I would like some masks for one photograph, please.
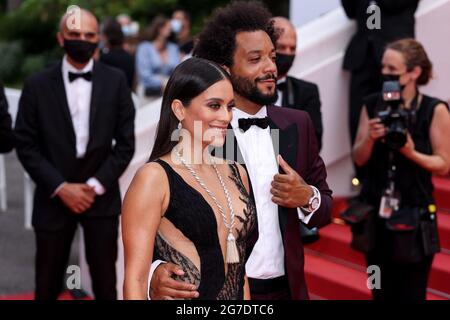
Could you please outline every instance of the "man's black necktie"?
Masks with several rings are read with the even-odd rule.
[[[90,70],[89,72],[83,73],[75,73],[69,72],[69,81],[72,82],[79,78],[83,78],[87,81],[91,81],[92,79],[92,73]]]
[[[238,120],[239,126],[239,128],[243,130],[244,132],[248,130],[252,125],[255,125],[259,127],[264,129],[268,127],[269,125],[269,118],[267,117],[263,118],[242,118]]]

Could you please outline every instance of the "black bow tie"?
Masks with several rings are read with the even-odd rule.
[[[255,125],[259,127],[264,129],[268,127],[269,125],[269,118],[267,117],[263,118],[246,118],[248,119],[243,118],[238,120],[239,126],[239,128],[243,130],[244,132],[248,130],[252,125]]]
[[[91,81],[92,79],[92,73],[90,70],[89,72],[83,73],[75,73],[69,72],[69,81],[72,82],[79,78],[83,78],[87,81]]]

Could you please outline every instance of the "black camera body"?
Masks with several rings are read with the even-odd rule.
[[[377,116],[385,126],[387,130],[385,138],[385,143],[392,149],[397,150],[403,147],[407,141],[407,134],[411,119],[410,113],[401,107],[403,100],[401,94],[401,87],[398,81],[387,81],[383,83],[383,89],[382,91],[384,106],[382,110],[377,112]]]

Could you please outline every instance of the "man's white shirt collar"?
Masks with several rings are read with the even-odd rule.
[[[85,73],[91,71],[93,71],[94,62],[93,59],[90,59],[90,60],[86,66],[81,70],[77,69],[67,61],[67,55],[65,55],[63,59],[62,66],[63,74],[68,77],[68,72],[79,73]]]

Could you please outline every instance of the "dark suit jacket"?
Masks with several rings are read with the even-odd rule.
[[[127,82],[130,89],[134,88],[133,87],[135,76],[135,64],[134,57],[127,52],[123,49],[119,48],[120,49],[111,49],[109,52],[101,54],[100,59],[101,62],[108,65],[119,69],[124,72],[127,78]]]
[[[76,159],[76,140],[62,76],[61,63],[26,79],[20,100],[15,130],[17,142],[17,154],[22,164],[36,184],[33,215],[33,225],[36,229],[55,230],[63,226],[71,213],[58,197],[50,197],[62,182],[84,183],[91,177],[96,177],[106,190],[105,194],[97,197],[95,203],[83,216],[87,217],[120,215],[121,201],[118,180],[128,165],[134,153],[134,119],[135,111],[125,75],[120,71],[99,63],[94,63],[92,93],[90,111],[90,133],[85,158]]]
[[[316,84],[306,81],[288,76],[286,79],[285,85],[282,91],[283,95],[282,106],[305,111],[308,113],[313,123],[320,152],[322,145],[322,139],[323,131],[321,109],[321,103],[319,95],[319,90]]]
[[[4,153],[8,152],[12,150],[14,145],[14,140],[12,128],[12,120],[10,115],[8,112],[8,105],[4,90],[3,84],[0,81],[0,153]]]
[[[367,20],[370,15],[366,13],[367,8],[372,0],[341,0],[344,9],[347,15],[351,19],[355,19],[357,23],[357,32],[350,41],[344,59],[344,68],[351,71],[359,69],[367,61],[367,57],[371,50],[376,62],[380,62],[385,49],[386,44],[399,39],[408,38],[414,38],[415,34],[415,21],[414,14],[418,6],[419,0],[376,0],[377,4],[380,8],[381,12],[381,29],[377,29],[371,30],[367,28]]]
[[[309,228],[316,227],[321,228],[331,221],[332,193],[327,184],[326,179],[327,174],[324,163],[319,154],[314,128],[311,120],[306,112],[287,108],[282,108],[270,105],[267,109],[271,130],[279,129],[279,152],[288,164],[297,171],[308,184],[313,185],[320,191],[322,201],[321,206],[314,214],[308,224]],[[296,208],[292,209],[279,206],[279,218],[285,253],[285,267],[289,282],[292,298],[302,300],[309,299],[304,273],[304,253],[300,229],[300,222]],[[242,163],[242,155],[233,132],[228,130],[227,141],[232,138],[234,142],[233,153],[229,152],[226,141],[224,150],[216,152],[217,156],[222,155],[226,158],[234,161],[238,160]],[[277,144],[274,140],[275,152]]]

